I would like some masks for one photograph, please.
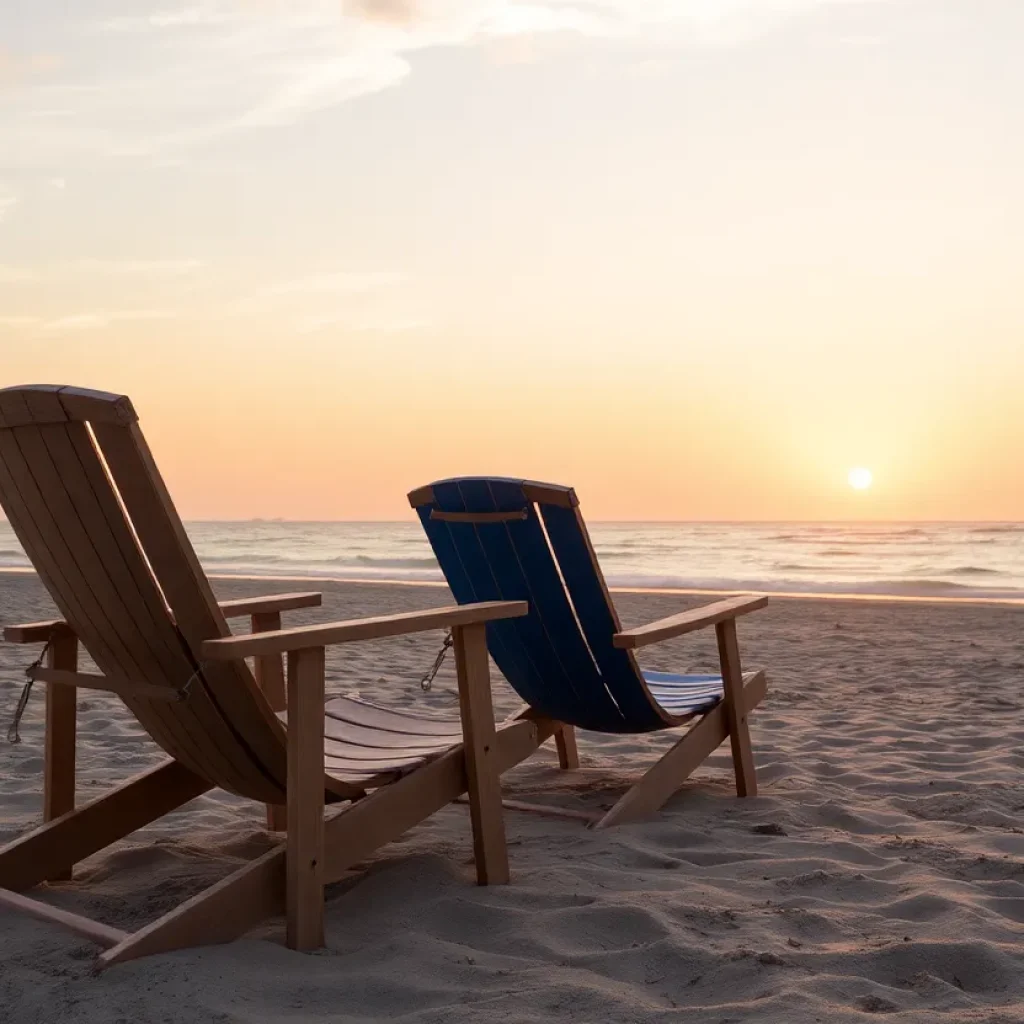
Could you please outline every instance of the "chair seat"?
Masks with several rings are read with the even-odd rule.
[[[370,788],[385,784],[463,741],[459,718],[437,718],[384,707],[356,697],[334,697],[325,704],[325,771],[334,778]]]
[[[644,680],[654,700],[666,711],[675,716],[707,713],[721,701],[724,693],[722,677],[717,675],[681,674],[642,670]]]

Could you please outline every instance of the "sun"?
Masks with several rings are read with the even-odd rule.
[[[862,491],[871,487],[873,480],[873,474],[869,469],[862,467],[850,468],[848,475],[848,481],[850,486],[855,490]]]

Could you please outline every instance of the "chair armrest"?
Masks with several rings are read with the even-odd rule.
[[[616,648],[635,649],[685,634],[763,608],[768,602],[768,597],[747,595],[728,599],[682,612],[633,629],[620,632],[613,637],[613,644]]]
[[[285,593],[249,598],[244,598],[218,602],[222,614],[227,618],[234,618],[272,612],[279,612],[320,606],[322,602],[322,594],[317,592],[306,592],[302,593]]]
[[[14,625],[4,627],[3,634],[3,639],[7,642],[14,644],[26,644],[43,643],[61,636],[73,636],[75,632],[62,620],[48,620],[38,622]]]
[[[498,601],[428,609],[422,611],[320,624],[205,641],[201,647],[202,657],[207,660],[234,660],[247,657],[290,652],[348,642],[389,637],[442,628],[452,628],[523,616],[529,612],[526,601]]]

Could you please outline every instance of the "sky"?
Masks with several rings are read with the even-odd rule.
[[[290,0],[139,0],[77,4],[16,0],[0,7],[0,384],[65,383],[128,394],[185,518],[405,519],[407,490],[437,478],[471,472],[571,483],[591,519],[1024,519],[1024,99],[1024,5],[1017,0]],[[871,469],[872,487],[850,488],[852,467]]]

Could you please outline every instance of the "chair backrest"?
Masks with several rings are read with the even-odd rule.
[[[645,732],[675,724],[650,695],[631,652],[614,648],[612,638],[620,627],[572,488],[497,477],[468,477],[439,481],[410,493],[409,500],[417,512],[456,600],[460,603],[490,600],[527,600],[530,610],[526,617],[487,624],[490,655],[518,694],[536,710],[563,722],[602,732]]]
[[[185,699],[170,701],[132,696],[124,701],[153,739],[168,753],[211,782],[233,792],[265,802],[282,803],[286,778],[284,731],[244,662],[199,664],[201,642],[228,635],[227,626],[139,428],[135,412],[127,397],[67,387],[27,386],[0,390],[0,502],[25,550],[59,610],[102,672],[123,679],[182,690],[191,679]]]

